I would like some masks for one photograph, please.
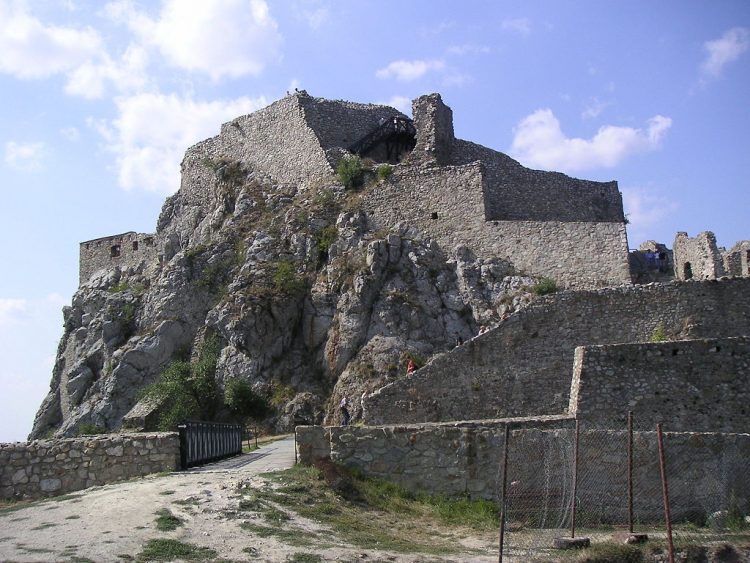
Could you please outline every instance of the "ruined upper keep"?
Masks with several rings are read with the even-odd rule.
[[[597,182],[575,179],[563,174],[527,169],[505,154],[454,137],[452,112],[437,93],[423,96],[413,101],[413,121],[391,107],[315,98],[303,91],[286,97],[258,111],[223,124],[220,134],[190,147],[184,156],[179,198],[168,200],[165,209],[179,206],[181,214],[196,225],[203,219],[207,205],[224,197],[215,181],[217,163],[236,163],[281,185],[293,185],[302,190],[336,182],[334,172],[339,160],[352,153],[380,162],[394,163],[394,172],[387,182],[365,188],[360,205],[373,229],[387,229],[404,221],[450,250],[461,244],[477,256],[500,258],[517,272],[550,277],[567,287],[594,287],[630,284],[627,240],[622,201],[616,182]],[[81,243],[80,281],[82,285],[94,272],[110,266],[157,267],[177,251],[200,242],[187,237],[167,240],[160,236],[168,221],[163,212],[155,235],[128,233],[128,244],[155,236],[154,251],[145,252],[122,246],[121,235]]]

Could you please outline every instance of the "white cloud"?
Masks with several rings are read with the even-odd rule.
[[[640,187],[622,187],[623,203],[629,222],[628,228],[631,247],[635,243],[639,244],[647,239],[649,230],[659,224],[662,220],[675,212],[679,206],[676,202]]]
[[[165,0],[158,18],[153,19],[135,10],[130,2],[112,2],[104,10],[110,18],[126,22],[140,37],[145,44],[154,45],[171,65],[187,70],[206,73],[215,81],[225,76],[234,77],[259,74],[268,64],[279,59],[282,38],[264,0],[214,0],[210,2],[186,2],[182,0]]]
[[[5,298],[0,298],[0,326],[6,326],[19,321],[22,316],[27,312],[27,302],[25,299]]]
[[[399,60],[390,63],[389,65],[381,69],[376,72],[376,77],[383,79],[392,78],[403,81],[408,81],[418,79],[430,71],[440,71],[446,66],[442,60],[415,60],[411,61]]]
[[[256,110],[268,104],[264,97],[253,99],[245,97],[232,100],[204,102],[174,95],[144,93],[116,99],[118,117],[111,122],[88,120],[89,124],[104,137],[110,150],[115,153],[119,185],[127,190],[136,189],[166,193],[171,193],[179,189],[180,173],[180,163],[187,147],[217,133],[217,124]]]
[[[15,3],[1,2],[0,8],[0,71],[25,79],[41,78],[69,71],[98,55],[102,50],[102,41],[100,35],[94,30],[90,28],[79,29],[45,24],[27,13],[24,2]]]
[[[606,107],[610,105],[610,102],[604,102],[600,100],[596,97],[593,97],[585,108],[581,114],[582,119],[589,119],[598,117],[603,111]]]
[[[294,12],[297,18],[303,20],[312,30],[317,30],[329,21],[330,17],[330,2],[322,0],[302,0],[294,4]]]
[[[44,142],[21,143],[10,141],[5,143],[4,160],[9,166],[18,170],[36,170],[40,168],[45,149]]]
[[[529,19],[524,17],[525,18],[512,18],[503,20],[501,27],[503,30],[510,31],[524,35],[528,35],[531,31],[531,23]]]
[[[750,48],[750,32],[747,28],[735,27],[725,32],[720,39],[704,42],[704,49],[707,53],[706,58],[702,64],[701,69],[704,75],[712,77],[718,77],[725,66],[739,58],[739,56]]]
[[[136,45],[130,45],[126,50],[119,61],[113,60],[107,53],[102,53],[100,60],[96,62],[89,61],[78,67],[69,74],[65,90],[68,94],[81,96],[88,99],[98,99],[104,95],[107,83],[111,83],[118,92],[133,92],[143,89],[147,83],[146,67],[148,63],[148,55],[145,49]]]
[[[411,99],[406,96],[394,95],[387,101],[378,103],[392,107],[398,110],[407,115],[411,115],[412,108],[411,103]]]
[[[664,136],[673,123],[670,118],[659,115],[650,118],[645,130],[628,127],[608,126],[601,127],[592,139],[572,138],[566,137],[562,131],[558,120],[550,109],[540,109],[521,120],[514,130],[514,137],[510,151],[512,155],[527,166],[566,171],[577,171],[602,167],[613,167],[631,154],[658,148]]]
[[[461,56],[469,54],[486,54],[491,52],[490,47],[481,45],[469,44],[464,44],[460,45],[453,45],[447,48],[447,53],[453,55]]]

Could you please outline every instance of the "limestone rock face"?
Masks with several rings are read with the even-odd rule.
[[[155,260],[97,271],[84,281],[63,313],[65,330],[60,342],[49,394],[39,409],[30,438],[76,435],[83,423],[115,431],[139,399],[138,390],[156,381],[171,361],[197,358],[202,343],[209,335],[220,343],[215,375],[220,388],[228,378],[241,377],[274,406],[265,424],[289,431],[299,419],[308,423],[339,422],[339,399],[346,397],[355,421],[361,413],[361,397],[404,375],[409,357],[420,363],[450,350],[529,301],[532,278],[516,274],[508,262],[487,256],[478,256],[464,246],[446,247],[405,221],[389,225],[373,221],[361,201],[364,194],[390,181],[371,174],[361,191],[346,190],[322,164],[311,181],[294,183],[291,171],[283,182],[257,169],[243,144],[251,132],[240,123],[223,127],[221,136],[190,148],[183,163],[182,189],[165,201],[153,239]]]

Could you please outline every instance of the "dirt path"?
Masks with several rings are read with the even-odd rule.
[[[258,537],[240,527],[253,517],[237,510],[240,498],[237,492],[239,486],[253,487],[255,483],[260,484],[259,473],[291,467],[294,462],[294,442],[292,437],[265,445],[255,452],[192,471],[150,477],[123,483],[93,488],[0,514],[0,561],[28,561],[118,562],[135,560],[149,540],[168,538],[215,550],[219,559],[235,561],[287,561],[297,552],[317,552],[325,561],[426,561],[418,556],[407,556],[382,553],[363,553],[361,548],[341,544],[321,550],[295,548],[274,537]],[[156,526],[156,513],[165,509],[185,523],[172,531],[159,531]],[[309,522],[300,525],[311,527]]]

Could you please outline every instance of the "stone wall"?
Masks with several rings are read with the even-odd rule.
[[[434,359],[412,375],[385,386],[364,399],[364,419],[369,424],[464,420],[562,413],[568,408],[575,347],[584,345],[647,342],[659,327],[671,339],[705,338],[750,335],[750,278],[734,278],[720,281],[682,282],[561,293],[543,298],[500,323],[497,327]]]
[[[622,427],[626,420],[626,410],[638,412],[638,427],[654,427],[657,422],[663,422],[670,429],[688,429],[692,431],[750,432],[750,337],[739,337],[639,344],[626,344],[580,347],[576,349],[569,412],[582,422],[600,428]]]
[[[144,264],[151,264],[157,261],[157,246],[153,234],[129,232],[87,241],[80,243],[79,274],[79,285],[85,283],[96,271],[118,267],[125,269],[130,267],[137,268]]]
[[[678,232],[673,245],[673,250],[675,273],[676,278],[680,280],[695,279],[701,280],[718,278],[725,275],[722,258],[717,246],[715,235],[709,231],[705,231],[693,238],[688,237],[687,232]]]
[[[416,131],[416,145],[412,153],[411,161],[441,165],[451,164],[451,155],[454,142],[453,117],[451,109],[443,103],[440,95],[435,93],[417,98],[412,103],[412,109]]]
[[[0,498],[35,498],[62,494],[90,487],[142,476],[152,473],[177,470],[180,462],[179,437],[177,433],[155,433],[89,436],[58,440],[42,440],[25,443],[0,444]]]
[[[326,457],[339,464],[360,469],[365,475],[388,480],[416,492],[498,500],[505,425],[503,421],[481,423],[369,427],[297,427],[297,440],[301,462],[307,464]],[[750,451],[750,434],[678,433],[665,432],[665,444],[672,511],[674,519],[703,516],[728,507],[730,495],[734,494],[742,509],[747,510],[750,499],[750,481],[746,480],[747,461]],[[510,433],[508,475],[510,508],[517,498],[537,514],[558,511],[570,503],[574,432],[567,421],[556,424],[568,427],[515,429]],[[583,430],[580,438],[578,500],[581,513],[601,515],[605,521],[627,522],[627,436],[625,431]],[[659,469],[655,432],[636,432],[634,440],[634,460],[636,491],[635,516],[643,521],[664,518],[659,491]]]
[[[724,269],[727,275],[732,276],[750,276],[750,241],[744,240],[738,242],[729,250],[722,253]]]
[[[562,287],[595,287],[628,284],[630,280],[625,227],[623,223],[608,222],[524,221],[485,221],[484,214],[486,180],[482,163],[473,163],[468,165],[427,168],[396,166],[390,181],[370,187],[364,195],[362,204],[375,228],[389,228],[403,220],[436,240],[449,252],[457,245],[465,245],[478,256],[504,258],[513,264],[517,271],[533,275],[553,277]]]

